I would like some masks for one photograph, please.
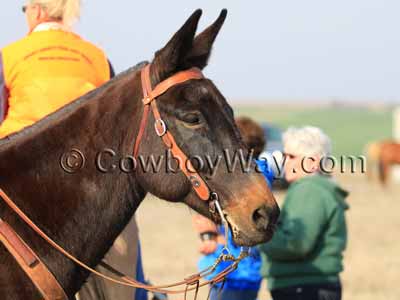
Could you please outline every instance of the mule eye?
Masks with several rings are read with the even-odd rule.
[[[197,125],[201,123],[201,118],[199,114],[195,113],[191,113],[187,114],[182,117],[182,121],[191,125]]]

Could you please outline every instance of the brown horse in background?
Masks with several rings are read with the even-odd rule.
[[[371,142],[365,145],[364,147],[364,151],[363,152],[366,158],[366,172],[368,180],[378,180],[379,177],[380,155],[381,146],[383,142],[379,141],[374,141],[376,142]]]
[[[382,142],[380,146],[379,161],[379,168],[380,180],[383,185],[386,185],[388,180],[390,169],[391,171],[391,166],[396,165],[400,165],[400,144],[393,141],[385,141],[387,142]]]
[[[95,163],[98,152],[108,148],[121,155],[131,154],[139,131],[143,109],[140,70],[136,68],[121,74],[102,87],[84,96],[21,132],[0,140],[0,186],[29,217],[54,240],[77,258],[92,267],[98,264],[131,218],[148,192],[171,202],[182,202],[199,212],[219,222],[209,211],[208,203],[199,199],[190,182],[182,172],[168,173],[164,169],[157,172],[145,172],[139,168],[136,172],[127,173],[117,168],[108,173],[100,172]],[[157,99],[160,113],[169,130],[184,153],[189,157],[209,155],[212,161],[227,152],[231,155],[241,148],[247,154],[234,120],[233,111],[215,85],[208,79],[191,80],[173,87]],[[279,214],[279,209],[262,175],[256,172],[255,162],[251,162],[253,168],[247,173],[237,168],[232,173],[222,166],[211,177],[209,168],[198,169],[210,189],[219,194],[221,205],[237,244],[249,246],[270,240]],[[153,87],[177,72],[195,67],[202,69],[206,66],[215,39],[225,19],[226,11],[222,12],[217,21],[196,37],[195,33],[201,14],[198,9],[165,46],[156,53],[150,69],[151,83]],[[34,232],[0,199],[0,217],[9,224],[38,255],[56,278],[70,299],[74,299],[74,295],[90,275],[49,246]],[[3,245],[0,245],[0,300],[41,300],[40,294]],[[154,116],[150,115],[142,139],[139,155],[146,161],[154,157],[165,155],[165,146],[154,130]],[[86,165],[77,175],[68,173],[60,167],[60,157],[74,147],[85,153]],[[160,230],[164,230],[163,225],[160,219]],[[165,253],[174,249],[165,249]]]

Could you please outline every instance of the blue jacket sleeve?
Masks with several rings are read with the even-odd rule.
[[[274,174],[272,170],[268,164],[268,161],[265,159],[258,159],[254,161],[256,162],[258,171],[262,173],[264,176],[266,180],[269,187],[271,188],[274,180]]]

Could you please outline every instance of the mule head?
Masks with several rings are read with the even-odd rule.
[[[218,193],[224,213],[232,230],[235,242],[239,245],[252,245],[270,240],[279,212],[279,208],[262,174],[256,172],[255,162],[250,160],[248,171],[237,166],[233,171],[228,165],[227,156],[232,157],[241,150],[242,155],[247,158],[248,151],[242,141],[234,120],[233,110],[212,82],[206,78],[199,80],[191,80],[173,87],[156,100],[162,116],[178,145],[189,158],[212,191]],[[207,65],[213,43],[225,20],[228,11],[223,10],[217,20],[199,35],[195,36],[197,25],[202,12],[197,9],[164,48],[156,52],[151,68],[151,79],[153,87],[176,72],[195,67],[202,69]],[[212,218],[207,201],[200,200],[186,177],[180,171],[174,172],[176,165],[172,159],[171,169],[162,168],[159,172],[137,174],[140,184],[147,190],[158,197],[171,201],[182,201],[200,213]],[[164,144],[154,132],[152,116],[147,125],[145,141],[140,148],[139,155],[144,156],[152,155],[156,157],[162,156],[166,157]],[[220,159],[219,166],[213,165]],[[221,221],[216,217],[214,221]]]

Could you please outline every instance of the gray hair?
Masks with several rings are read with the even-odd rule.
[[[78,20],[80,16],[80,12],[81,2],[80,0],[29,0],[28,2],[31,4],[36,4],[40,6],[47,11],[49,17],[53,19],[62,21],[65,25],[70,26],[77,20]]]
[[[318,156],[321,158],[331,155],[331,141],[329,137],[319,128],[311,126],[306,126],[298,128],[291,127],[286,130],[283,135],[283,140],[284,146],[286,151],[292,152],[292,154],[308,156]]]

